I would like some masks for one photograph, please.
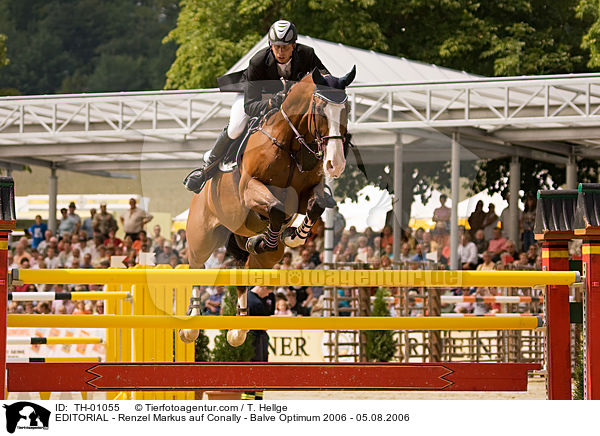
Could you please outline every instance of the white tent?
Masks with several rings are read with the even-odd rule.
[[[392,208],[392,196],[386,191],[370,185],[359,191],[357,203],[347,199],[339,205],[339,210],[346,220],[347,227],[355,226],[358,231],[362,231],[368,226],[377,231],[382,229],[385,224],[386,215]],[[484,210],[487,210],[487,206],[491,203],[495,204],[496,212],[499,216],[501,212],[508,205],[501,195],[496,193],[490,197],[486,190],[460,202],[458,206],[458,219],[467,219],[474,210],[477,202],[481,199],[484,203]],[[411,218],[417,222],[424,221],[428,225],[434,225],[431,221],[434,209],[440,206],[439,198],[442,192],[434,190],[428,203],[424,205],[418,196],[415,195],[411,210]],[[189,209],[176,216],[174,222],[183,224],[187,220]],[[447,199],[446,205],[451,208],[451,200]]]

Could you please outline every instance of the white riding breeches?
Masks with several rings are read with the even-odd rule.
[[[231,108],[230,117],[229,123],[227,129],[227,133],[230,139],[236,139],[243,133],[248,121],[250,117],[245,113],[244,108],[244,94],[239,94],[235,100]]]

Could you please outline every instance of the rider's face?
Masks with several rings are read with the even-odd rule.
[[[288,44],[286,45],[272,45],[271,48],[276,59],[278,63],[284,64],[288,62],[292,56],[293,51],[295,47],[295,44]]]

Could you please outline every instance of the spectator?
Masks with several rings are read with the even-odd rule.
[[[461,243],[458,248],[458,256],[461,269],[466,270],[473,270],[477,267],[478,261],[478,255],[476,246],[470,239],[469,233],[465,232],[462,236]]]
[[[169,261],[169,265],[173,268],[174,268],[178,265],[181,264],[181,260],[180,259],[177,255],[173,253],[170,257]]]
[[[475,244],[477,248],[478,253],[482,254],[483,252],[487,250],[489,244],[485,237],[484,230],[480,229],[476,232],[475,233],[475,237],[473,241]]]
[[[306,242],[305,246],[308,251],[309,251],[310,255],[310,262],[312,262],[315,266],[316,267],[320,264],[322,263],[321,260],[320,252],[316,250],[316,244],[314,239]]]
[[[521,216],[521,227],[522,231],[521,238],[522,239],[523,251],[529,251],[529,246],[535,243],[534,232],[535,223],[536,217],[536,213],[537,201],[534,195],[529,194],[526,199],[524,210]]]
[[[94,218],[96,214],[97,210],[95,208],[91,208],[89,212],[90,212],[90,217],[87,218],[83,220],[83,222],[81,226],[81,230],[85,231],[89,238],[93,235],[94,231],[93,227]]]
[[[177,256],[179,263],[180,261],[177,253],[173,250],[171,241],[164,241],[162,249],[156,254],[155,261],[156,264],[169,264],[171,256],[173,255]]]
[[[424,229],[421,227],[419,227],[415,232],[415,237],[414,235],[415,243],[418,244],[422,244],[424,243],[425,233],[426,233]]]
[[[485,251],[482,256],[483,262],[477,266],[476,270],[479,271],[492,271],[496,269],[496,265],[493,261],[493,257],[494,253],[490,251]]]
[[[386,245],[393,245],[394,241],[393,231],[391,226],[385,226],[383,228],[381,236],[380,245],[381,248],[385,248]]]
[[[77,268],[81,265],[82,261],[81,257],[81,253],[78,247],[74,247],[76,248],[73,248],[63,264],[66,268]]]
[[[76,223],[75,225],[75,229],[70,233],[77,233],[81,227],[82,221],[79,215],[75,212],[76,208],[75,202],[70,202],[69,206],[68,207],[68,217]]]
[[[507,240],[504,245],[504,249],[500,255],[501,259],[505,265],[512,263],[519,258],[519,254],[517,250],[514,242],[510,240]]]
[[[367,239],[367,243],[369,246],[373,246],[374,242],[375,234],[372,228],[369,226],[370,227],[366,227],[363,233],[363,234]]]
[[[276,302],[276,306],[274,315],[277,316],[293,316],[293,314],[291,310],[290,309],[289,304],[286,298],[282,298],[278,297]]]
[[[89,253],[91,253],[92,249],[88,246],[88,240],[85,236],[79,235],[81,236],[77,236],[77,244],[73,243],[73,247],[77,247],[82,255]]]
[[[92,264],[94,268],[100,268],[102,262],[110,262],[110,256],[109,256],[107,247],[104,245],[102,245],[98,247],[95,257],[94,256],[92,260]]]
[[[301,250],[301,257],[299,261],[298,261],[296,265],[296,269],[314,269],[316,265],[311,261],[311,254],[307,248]]]
[[[25,242],[23,241],[19,241],[16,245],[14,257],[13,259],[15,263],[20,264],[23,258],[27,258],[30,263],[31,259],[31,255],[27,250],[27,246]]]
[[[58,255],[60,263],[60,267],[65,267],[71,256],[72,246],[71,241],[65,238],[61,242],[61,247],[60,251]]]
[[[491,202],[488,207],[488,211],[484,220],[483,227],[485,239],[490,240],[492,239],[494,233],[494,229],[498,228],[499,218],[495,211],[495,205]]]
[[[115,234],[118,228],[115,218],[111,214],[107,212],[107,207],[106,203],[100,203],[100,212],[96,214],[93,219],[93,231],[101,235],[103,239],[108,239],[110,230]]]
[[[48,230],[47,226],[42,220],[41,215],[35,215],[35,223],[26,230],[32,236],[32,240],[31,247],[34,248],[38,248],[38,246],[45,238],[46,231]]]
[[[216,286],[216,292],[208,297],[208,298],[205,302],[205,308],[204,315],[211,315],[215,316],[220,314],[221,310],[222,300],[225,293],[225,286]]]
[[[470,228],[469,232],[471,236],[471,240],[474,241],[476,237],[476,233],[480,230],[483,229],[483,225],[485,220],[486,214],[483,210],[484,205],[483,201],[479,200],[476,205],[475,209],[471,215],[469,216],[468,221]]]
[[[59,257],[56,256],[56,251],[54,247],[50,246],[49,246],[47,250],[47,256],[44,260],[45,265],[46,264],[47,269],[55,269],[60,268],[61,264]]]
[[[423,250],[427,253],[436,252],[437,250],[436,244],[433,241],[432,233],[428,231],[424,233],[423,234],[423,240],[422,244]]]
[[[176,234],[175,247],[174,245],[175,250],[179,252],[180,253],[186,249],[187,247],[187,240],[186,231],[183,229],[179,229]]]
[[[83,257],[83,262],[80,266],[80,268],[86,269],[90,269],[94,268],[93,264],[92,263],[92,257],[91,253],[85,253]]]
[[[426,254],[423,249],[423,245],[419,243],[420,244],[417,244],[415,249],[416,253],[411,259],[411,261],[420,262],[427,261]]]
[[[43,240],[38,244],[37,248],[41,255],[44,256],[46,255],[46,250],[49,245],[51,240],[53,236],[53,232],[50,230],[46,230],[44,233],[44,240]],[[56,245],[58,241],[55,237],[54,239],[55,241],[55,245]]]
[[[70,236],[76,230],[78,223],[75,218],[69,215],[67,208],[61,208],[60,211],[61,215],[61,219],[58,228],[58,233],[61,238],[63,238],[68,235]]]
[[[116,247],[120,247],[123,243],[123,241],[115,236],[115,232],[111,229],[108,234],[108,236],[104,241],[104,245],[108,247],[111,246]]]
[[[509,233],[510,223],[510,213],[511,215],[510,206],[510,196],[511,195],[507,194],[506,199],[508,206],[501,211],[500,219],[501,227],[503,231],[503,235],[508,238],[512,237]],[[522,215],[521,211],[517,206],[518,222],[520,227]],[[520,231],[517,233],[520,234]]]
[[[528,263],[532,266],[536,264],[536,260],[538,256],[538,248],[537,244],[534,244],[530,245],[527,251]]]
[[[92,314],[92,313],[89,306],[86,307],[86,302],[83,300],[78,300],[72,313],[72,314],[77,315],[87,315]]]
[[[156,252],[157,247],[159,246],[160,240],[162,240],[163,239],[161,235],[161,228],[158,224],[154,226],[153,231],[153,235],[151,239],[152,241],[151,248],[152,252]]]
[[[94,310],[94,314],[103,315],[104,313],[104,303],[102,300],[98,300],[96,303]]]
[[[407,242],[403,242],[401,246],[401,250],[399,262],[407,262],[411,260],[412,258],[410,251],[410,246]],[[387,245],[386,250],[386,254],[387,252],[387,248],[392,246]],[[394,257],[393,256],[393,253],[392,253],[390,258]]]
[[[383,269],[392,269],[392,263],[390,257],[386,256],[387,255],[383,255],[381,256],[380,257],[380,268]]]
[[[435,224],[435,228],[437,229],[439,223],[445,223],[445,229],[449,228],[451,215],[451,209],[445,205],[447,198],[446,194],[442,194],[439,199],[440,203],[440,207],[435,209],[433,215],[432,220]]]
[[[286,251],[283,255],[283,256],[281,260],[281,264],[280,269],[289,270],[294,268],[292,264],[292,253],[288,251]]]
[[[126,235],[130,236],[135,241],[139,236],[139,232],[144,229],[144,226],[153,219],[153,216],[144,210],[137,207],[137,202],[135,198],[129,199],[130,209],[120,217]]]
[[[488,246],[488,250],[492,252],[495,256],[499,258],[500,252],[504,251],[507,240],[506,238],[502,236],[502,230],[496,227],[493,232],[493,238],[489,242]]]

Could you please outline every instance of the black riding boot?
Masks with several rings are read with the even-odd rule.
[[[208,160],[202,168],[195,169],[184,179],[183,183],[188,190],[196,193],[200,192],[206,182],[216,174],[219,159],[225,155],[233,140],[229,138],[226,127],[219,135],[215,144],[210,152]]]

